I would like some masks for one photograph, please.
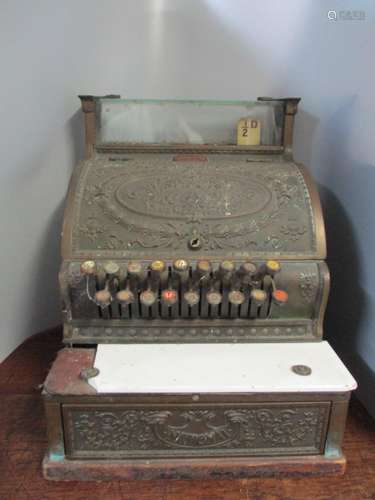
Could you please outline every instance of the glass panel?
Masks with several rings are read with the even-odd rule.
[[[280,101],[261,102],[241,101],[193,101],[159,100],[131,100],[107,98],[100,98],[97,102],[97,144],[114,143],[181,144],[237,144],[237,127],[240,119],[260,120],[260,145],[281,145],[281,140],[283,113],[283,107]]]

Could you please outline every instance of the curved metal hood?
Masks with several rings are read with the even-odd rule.
[[[294,260],[307,259],[324,259],[326,253],[324,228],[319,199],[314,185],[304,168],[277,155],[265,157],[252,155],[215,154],[186,156],[166,153],[131,153],[122,155],[99,154],[81,163],[75,172],[69,189],[62,244],[63,259],[96,258],[127,259],[172,258],[178,257],[191,258],[273,258]]]

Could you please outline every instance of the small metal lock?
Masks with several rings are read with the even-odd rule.
[[[200,236],[195,236],[189,240],[189,245],[190,249],[194,250],[198,250],[200,249],[202,245],[201,240],[199,237]]]

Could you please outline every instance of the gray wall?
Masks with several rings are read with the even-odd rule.
[[[375,233],[373,229],[374,191],[374,89],[375,8],[372,1],[289,0],[285,2],[236,0],[151,0],[147,1],[95,0],[2,0],[0,4],[1,100],[1,182],[0,213],[2,240],[0,247],[1,263],[0,286],[1,358],[5,356],[29,335],[59,322],[57,283],[62,206],[72,168],[82,154],[82,124],[76,93],[114,93],[132,97],[247,99],[260,95],[289,96],[300,95],[303,99],[296,125],[296,157],[309,165],[320,186],[329,232],[329,256],[333,277],[333,287],[325,333],[362,381],[362,396],[370,406],[375,386],[363,381],[372,381],[375,364],[375,261],[373,257]],[[365,21],[327,20],[327,10],[364,10]]]

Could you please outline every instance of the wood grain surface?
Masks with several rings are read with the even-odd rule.
[[[356,399],[352,399],[344,443],[344,452],[347,458],[347,471],[345,476],[295,479],[280,479],[196,480],[120,481],[108,482],[54,482],[43,480],[41,466],[46,448],[45,421],[40,394],[40,385],[44,380],[61,344],[61,329],[56,329],[30,338],[8,357],[0,367],[0,500],[27,499],[42,500],[46,499],[83,500],[129,499],[204,500],[226,499],[230,500],[251,499],[279,500],[284,499],[351,499],[355,500],[370,499],[375,500],[375,423]]]

